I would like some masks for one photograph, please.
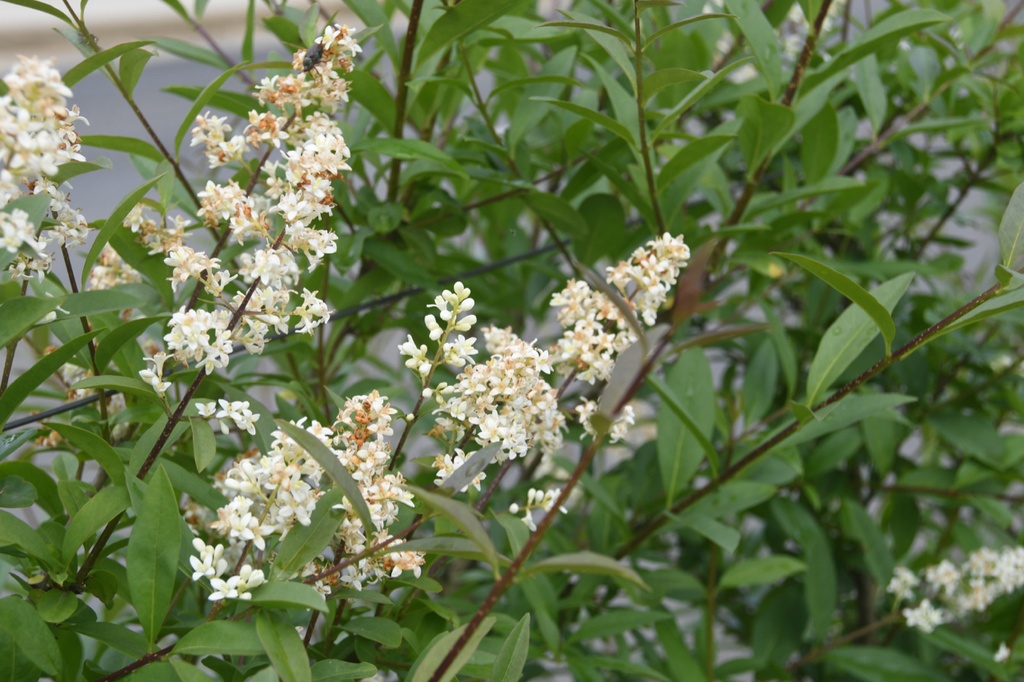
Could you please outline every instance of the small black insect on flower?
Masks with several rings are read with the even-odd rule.
[[[323,57],[324,46],[319,42],[315,42],[306,52],[303,61],[303,71],[308,72],[314,69],[317,64],[319,64]]]

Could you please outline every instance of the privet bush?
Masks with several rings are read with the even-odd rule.
[[[156,39],[102,47],[82,3],[6,0],[45,12],[85,57],[62,75],[50,62],[24,57],[6,73],[0,99],[0,345],[6,350],[0,389],[0,533],[4,594],[0,601],[0,665],[4,679],[277,680],[623,679],[694,680],[1012,680],[1024,662],[1020,482],[1024,469],[1021,330],[1024,194],[1021,190],[1024,103],[1017,1],[882,3],[638,0],[634,3],[571,2],[560,15],[521,1],[267,3],[264,20],[251,2],[239,61],[202,28],[205,4],[163,0],[197,30],[195,42]],[[72,92],[89,73],[104,72],[143,123],[152,108],[132,94],[155,56],[217,66],[218,78],[171,88],[193,103],[175,135],[92,136]],[[81,215],[69,179],[110,172],[104,150],[127,152],[137,177],[110,215]],[[255,34],[270,33],[280,45],[257,63]],[[186,171],[190,144],[206,163],[201,173]]]

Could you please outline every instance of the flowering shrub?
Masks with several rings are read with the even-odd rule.
[[[194,44],[164,38],[101,48],[81,9],[16,1],[50,15],[85,58],[62,73],[50,61],[21,57],[0,88],[0,347],[5,348],[0,390],[1,673],[7,679],[407,679],[807,679],[868,680],[1015,679],[1020,673],[1024,603],[1018,503],[1022,461],[1019,336],[1024,205],[1014,22],[1024,4],[936,3],[866,12],[841,2],[575,3],[557,18],[506,0],[402,6],[351,0],[345,17],[275,2],[249,15],[239,64],[178,1],[164,0],[198,32]],[[192,107],[170,146],[133,93],[150,59],[178,55],[224,70],[208,87],[176,86]],[[149,139],[90,133],[74,97],[103,75],[111,80]],[[77,175],[111,173],[104,148],[127,154],[141,180],[107,216],[76,209]],[[281,42],[266,62],[255,62],[254,35],[261,26]],[[964,257],[973,243],[993,243],[992,255]]]

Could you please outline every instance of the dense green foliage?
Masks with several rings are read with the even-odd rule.
[[[45,278],[16,281],[5,268],[36,249],[28,239],[6,250],[17,210],[38,233],[61,222],[47,195],[22,196],[1,209],[0,346],[6,347],[0,399],[0,559],[0,677],[12,679],[352,679],[576,679],[908,681],[1018,679],[1024,660],[1024,565],[1016,562],[1024,475],[1023,318],[1024,180],[1024,84],[1018,2],[949,0],[863,9],[825,0],[574,2],[558,17],[518,0],[347,0],[363,52],[354,56],[349,100],[335,115],[352,156],[330,184],[337,205],[312,223],[338,238],[316,269],[302,267],[292,291],[317,291],[337,317],[307,334],[292,333],[220,367],[174,363],[140,378],[182,306],[213,310],[216,296],[197,293],[213,266],[169,284],[175,266],[128,229],[140,200],[156,226],[179,222],[192,249],[211,251],[234,273],[253,246],[198,210],[209,179],[276,201],[266,179],[285,176],[270,145],[192,178],[177,163],[199,114],[226,115],[241,132],[253,111],[279,113],[286,129],[309,111],[260,101],[251,85],[267,75],[294,75],[331,80],[319,52],[308,52],[337,7],[268,1],[264,20],[250,10],[239,65],[215,44],[158,39],[96,50],[82,7],[5,0],[49,13],[85,56],[63,79],[69,87],[102,68],[143,118],[147,107],[132,96],[151,59],[184,58],[223,69],[221,78],[172,89],[195,103],[173,141],[82,134],[82,154],[46,175],[58,183],[84,172],[107,173],[103,149],[129,152],[138,177],[111,216],[88,216],[90,238],[64,272],[65,249]],[[573,276],[606,296],[605,326],[634,335],[608,382],[548,374],[567,424],[558,451],[510,458],[474,439],[479,422],[456,438],[425,385],[455,384],[460,370],[433,359],[424,385],[396,346],[429,344],[424,307],[457,280],[471,289],[479,324],[506,327],[543,349],[559,337],[551,297]],[[266,582],[241,598],[195,577],[193,534],[217,545],[210,523],[230,500],[222,473],[246,455],[257,461],[288,437],[304,453],[323,494],[309,524],[235,546],[231,569],[265,570]],[[384,394],[397,411],[389,450],[414,503],[385,522],[362,477],[305,426],[334,423],[348,396]],[[682,235],[693,253],[656,320],[638,321],[634,295],[602,283],[605,269],[664,234]],[[494,459],[480,490],[435,485],[434,457],[457,449]],[[384,555],[391,534],[425,555],[423,568],[388,569],[354,587],[337,576]],[[259,419],[249,431],[238,418],[215,432],[197,402],[247,400]],[[142,274],[133,283],[83,286],[111,263],[105,244]],[[29,414],[60,401],[68,390],[94,399],[41,420]],[[922,580],[912,599],[886,587],[904,565]],[[282,46],[264,62],[253,64],[257,32],[276,35]],[[608,442],[630,400],[636,420],[622,442]],[[327,581],[325,600],[301,568],[315,558]],[[914,610],[923,596],[944,610],[929,627]],[[237,323],[248,281],[224,289]],[[574,409],[588,398],[600,402],[584,430]],[[202,24],[202,10],[166,0],[187,21]],[[356,545],[342,527],[379,529]],[[270,240],[290,218],[269,210]],[[515,511],[540,506],[526,525]]]

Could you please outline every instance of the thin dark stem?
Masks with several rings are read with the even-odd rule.
[[[132,95],[126,88],[114,69],[108,65],[104,65],[104,69],[115,86],[140,122],[153,143],[171,166],[177,178],[181,183],[195,206],[200,207],[200,200],[188,181],[175,156],[169,152],[153,129],[148,120],[137,105]],[[70,15],[78,26],[80,33],[96,52],[100,53],[101,49],[89,31],[83,20],[79,18],[67,0],[63,0],[64,4]]]
[[[192,27],[207,43],[210,47],[225,63],[229,67],[234,66],[234,62],[229,55],[226,54],[220,46],[203,26],[193,17],[189,15],[188,19]],[[254,86],[254,81],[251,75],[245,70],[241,70],[234,73],[250,87]]]
[[[673,506],[668,515],[662,514],[636,529],[630,540],[616,552],[616,558],[627,556],[640,546],[668,521],[672,515],[677,515],[695,504],[768,453],[776,446],[801,428],[800,422],[794,421],[723,471],[720,476],[687,496]],[[949,315],[920,333],[903,346],[878,362],[838,390],[827,399],[814,406],[812,410],[816,411],[838,402],[878,374],[907,356],[961,318],[999,293],[1000,285],[996,284]]]
[[[98,403],[104,436],[108,442],[111,440],[108,419],[108,404],[105,393],[101,389],[98,393]],[[60,249],[67,274],[72,293],[78,293],[79,291],[69,253],[66,246],[62,244]],[[98,376],[102,373],[96,362],[96,345],[93,338],[87,342],[93,376]],[[88,334],[91,330],[87,317],[83,315],[80,320],[84,335]]]
[[[643,48],[641,26],[641,11],[637,4],[637,0],[634,0],[634,55],[637,117],[640,147],[640,153],[643,160],[647,187],[659,235],[666,232],[666,227],[658,198],[651,158],[651,150],[648,145],[646,125],[643,68]]]
[[[443,678],[454,661],[502,595],[512,584],[517,574],[551,526],[589,466],[604,441],[605,435],[594,439],[583,453],[577,465],[564,485],[557,499],[543,517],[515,557],[495,584],[462,633],[431,676],[430,682],[437,682]],[[623,393],[618,403],[613,406],[609,414],[613,419],[635,395],[667,346],[672,333],[668,333],[657,346]]]
[[[404,130],[409,94],[408,82],[411,76],[412,62],[421,13],[425,0],[413,0],[409,16],[409,21],[404,41],[402,61],[396,80],[396,109],[395,126],[392,135],[394,139],[402,139]],[[388,185],[388,202],[394,202],[398,196],[401,159],[394,158],[391,164]]]
[[[807,66],[816,49],[816,44],[832,0],[824,0],[812,27],[808,34],[802,50],[780,104],[788,107],[792,104],[806,71]],[[740,222],[753,196],[770,164],[771,158],[770,154],[765,157],[752,175],[748,179],[725,225],[734,225]]]
[[[903,621],[902,616],[897,613],[893,613],[844,635],[818,647],[799,659],[786,665],[786,670],[791,672],[805,665],[813,662],[831,650],[862,638],[880,629]]]

